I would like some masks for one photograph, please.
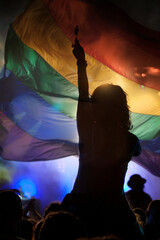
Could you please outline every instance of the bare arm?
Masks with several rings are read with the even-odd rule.
[[[87,137],[86,130],[90,124],[89,125],[90,113],[89,93],[89,91],[88,80],[86,70],[87,65],[85,59],[85,54],[83,49],[79,43],[79,42],[76,38],[75,43],[73,53],[77,60],[78,72],[78,83],[79,97],[78,101],[77,118],[77,124],[79,136],[79,140],[80,146],[84,145],[87,141],[86,138]],[[80,148],[80,152],[82,152],[82,148],[81,146]]]
[[[78,81],[79,97],[79,101],[87,101],[89,98],[89,91],[88,80],[86,70],[87,64],[85,60],[85,55],[84,51],[82,47],[79,43],[80,42],[76,39],[73,51],[73,53],[77,60],[78,72]]]

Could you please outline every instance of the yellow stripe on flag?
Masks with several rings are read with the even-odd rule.
[[[24,44],[35,50],[42,58],[60,74],[64,77],[70,82],[77,86],[77,70],[76,61],[72,53],[72,44],[68,38],[63,34],[61,30],[50,15],[46,7],[42,1],[36,0],[28,8],[23,15],[17,17],[13,24],[13,27],[18,36]],[[98,86],[105,83],[110,83],[120,85],[128,95],[128,98],[130,109],[133,112],[144,114],[156,115],[160,115],[160,95],[159,91],[152,89],[136,83],[126,78],[115,72],[109,68],[92,57],[86,54],[86,59],[88,63],[87,71],[89,80],[90,88],[90,94],[92,94],[93,90]]]

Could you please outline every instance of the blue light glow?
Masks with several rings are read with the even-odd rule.
[[[24,195],[28,198],[34,197],[41,201],[41,211],[43,212],[44,208],[52,201],[62,201],[65,195],[71,191],[77,174],[78,169],[79,161],[77,157],[69,157],[52,161],[30,162],[15,162],[0,160],[1,165],[7,169],[10,179],[11,180],[2,187],[6,189],[14,188],[19,189],[20,187]],[[140,174],[143,178],[147,179],[145,186],[144,191],[150,194],[153,199],[159,199],[160,197],[159,187],[160,183],[160,178],[154,176],[144,169],[135,163],[131,161],[129,164],[127,173],[125,179],[124,190],[125,192],[129,190],[127,183],[131,175],[136,174]]]
[[[17,182],[16,186],[19,190],[20,187],[25,197],[30,198],[35,196],[37,191],[36,188],[35,184],[34,183],[31,179],[25,178]]]

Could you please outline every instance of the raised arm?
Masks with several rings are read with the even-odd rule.
[[[79,97],[79,101],[85,101],[89,100],[89,93],[88,80],[86,70],[87,64],[85,58],[85,54],[84,50],[77,39],[76,38],[74,47],[73,52],[74,55],[77,60],[78,72],[78,81]]]
[[[87,141],[87,138],[86,129],[88,129],[90,116],[90,108],[89,97],[88,80],[86,70],[87,64],[85,60],[85,54],[83,49],[79,43],[79,42],[76,38],[73,52],[73,53],[77,60],[78,72],[78,81],[79,97],[78,101],[77,118],[77,124],[79,136],[79,147],[80,153],[81,155],[83,151],[83,147]]]

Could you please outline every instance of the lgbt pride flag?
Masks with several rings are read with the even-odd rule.
[[[108,2],[103,9],[97,7],[96,2],[91,3],[87,1],[71,0],[35,0],[28,7],[22,15],[18,16],[10,26],[6,40],[5,55],[5,64],[0,83],[0,128],[1,134],[0,145],[3,150],[1,154],[3,159],[19,161],[30,161],[51,160],[72,155],[78,155],[78,136],[76,124],[76,113],[78,96],[77,79],[77,69],[76,62],[72,53],[72,44],[74,40],[74,29],[77,24],[80,30],[79,39],[86,52],[86,58],[88,65],[87,70],[89,81],[90,95],[99,84],[110,83],[119,85],[127,92],[133,126],[132,132],[138,136],[141,141],[142,149],[142,154],[133,160],[155,175],[160,177],[160,34],[154,30],[146,28],[133,20],[122,10]]]

